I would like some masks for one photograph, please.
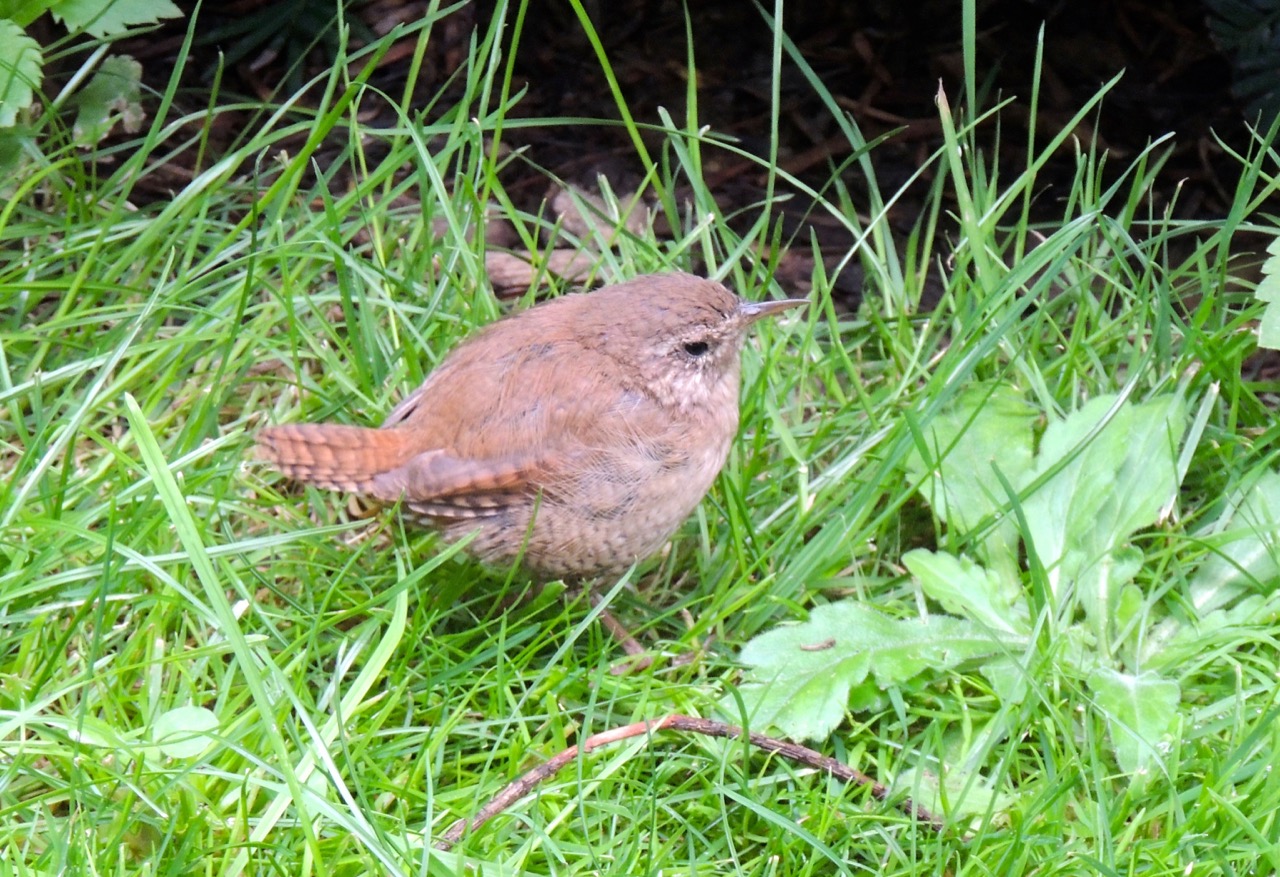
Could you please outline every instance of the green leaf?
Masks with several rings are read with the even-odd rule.
[[[1280,584],[1280,474],[1266,471],[1247,492],[1230,498],[1227,509],[1209,529],[1213,535],[1204,539],[1215,548],[1192,575],[1187,588],[1189,607],[1192,611],[1189,623],[1170,617],[1159,624],[1143,642],[1143,661],[1168,666],[1199,650],[1207,639],[1226,627],[1270,625],[1275,619],[1280,602],[1276,589]]]
[[[8,128],[0,127],[0,180],[5,180],[0,185],[0,198],[7,197],[9,188],[17,177],[18,169],[23,166],[27,148],[33,147],[31,130],[25,125],[17,125]]]
[[[1136,405],[1118,401],[1111,395],[1094,398],[1066,418],[1052,422],[1045,431],[1036,467],[1038,475],[1047,479],[1024,503],[1031,544],[1048,573],[1052,592],[1061,596],[1067,583],[1073,583],[1079,599],[1101,634],[1113,620],[1116,593],[1137,570],[1133,556],[1117,555],[1117,551],[1137,530],[1156,523],[1163,509],[1172,502],[1179,484],[1176,462],[1187,416],[1180,398],[1167,396]]]
[[[1017,704],[1023,702],[1029,689],[1027,669],[1012,656],[999,656],[986,661],[981,668],[981,672],[1002,704]]]
[[[1109,668],[1097,668],[1089,675],[1088,684],[1096,706],[1105,715],[1118,766],[1131,776],[1145,774],[1153,765],[1158,764],[1177,723],[1177,709],[1180,699],[1180,691],[1177,683],[1151,672],[1132,675]]]
[[[182,11],[168,0],[59,0],[50,5],[50,12],[72,32],[84,31],[96,38],[104,38],[118,35],[137,25],[157,23],[160,19],[182,17]]]
[[[1143,611],[1146,605],[1146,599],[1141,589],[1133,584],[1124,584],[1119,590],[1117,602],[1115,627],[1119,630],[1124,630],[1132,625],[1136,626],[1141,619]],[[1126,575],[1126,580],[1132,579],[1136,574],[1136,569]],[[1132,552],[1138,556],[1140,564],[1142,556],[1141,552]]]
[[[1017,490],[1029,483],[1033,468],[1033,427],[1038,414],[1010,387],[969,389],[950,408],[933,419],[923,431],[926,448],[917,448],[907,459],[907,467],[921,494],[941,520],[960,533],[970,532],[986,519],[1006,509],[1009,502],[996,471]],[[1014,519],[1004,518],[980,543],[986,564],[1009,578],[1016,574],[1018,533]]]
[[[0,0],[0,19],[9,19],[16,23],[23,28],[27,27],[48,10],[50,3],[45,0]]]
[[[988,627],[1011,633],[1028,634],[1030,629],[1029,612],[1020,583],[983,568],[966,558],[958,558],[947,553],[916,549],[903,556],[902,562],[916,578],[925,594],[943,606],[947,611],[978,622]]]
[[[7,19],[0,19],[0,129],[12,127],[17,120],[18,114],[31,105],[35,93],[42,81],[42,57],[39,45],[23,31],[19,25]]]
[[[1246,596],[1230,607],[1212,611],[1200,618],[1192,625],[1172,625],[1167,629],[1163,626],[1150,638],[1144,651],[1144,658],[1151,665],[1158,668],[1175,668],[1183,662],[1204,652],[1206,645],[1216,639],[1221,631],[1242,628],[1262,629],[1269,639],[1280,616],[1280,594],[1274,593],[1265,597],[1258,595]]]
[[[145,116],[141,102],[140,88],[141,64],[130,56],[111,56],[105,59],[89,83],[74,96],[72,104],[78,109],[73,128],[73,136],[76,143],[82,146],[96,145],[104,139],[118,120],[126,132],[131,133],[138,131]]]
[[[769,631],[747,643],[740,658],[749,667],[739,691],[753,728],[773,727],[792,739],[818,739],[826,736],[838,725],[848,708],[850,690],[871,681],[881,689],[907,682],[929,671],[941,672],[964,662],[1023,646],[1022,637],[1000,638],[966,620],[937,615],[925,618],[895,619],[853,600],[815,607],[806,622]],[[732,712],[734,701],[726,698],[721,707]],[[867,691],[859,690],[859,701],[867,702]]]
[[[907,769],[893,778],[890,789],[893,795],[906,795],[916,804],[924,807],[934,813],[946,813],[949,821],[981,816],[988,813],[1008,811],[1016,804],[1016,796],[998,791],[997,784],[987,777],[961,767],[950,766],[942,779],[934,766],[926,767],[917,766]]]
[[[169,710],[158,717],[151,730],[151,739],[162,755],[174,758],[195,758],[207,750],[214,742],[210,734],[218,729],[219,723],[216,715],[207,708],[190,705]]]
[[[1280,474],[1268,472],[1261,476],[1249,492],[1234,504],[1225,523],[1223,538],[1216,551],[1203,562],[1192,577],[1189,588],[1193,604],[1198,611],[1207,612],[1223,606],[1241,591],[1261,587],[1269,590],[1280,583]]]
[[[1280,237],[1275,237],[1268,246],[1267,251],[1272,257],[1265,260],[1261,269],[1261,276],[1254,295],[1260,300],[1268,304],[1260,320],[1259,337],[1259,345],[1271,349],[1280,349]]]
[[[1273,349],[1280,349],[1280,302],[1272,302],[1264,311],[1260,320],[1258,344],[1262,347]],[[1277,279],[1274,284],[1276,288],[1276,294],[1280,296],[1280,279]]]

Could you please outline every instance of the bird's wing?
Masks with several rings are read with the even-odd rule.
[[[530,495],[551,495],[565,480],[565,473],[583,469],[600,448],[635,439],[644,429],[633,415],[644,400],[612,357],[565,338],[521,343],[517,337],[507,346],[464,344],[389,415],[383,429],[412,432],[420,452],[405,464],[379,477],[374,494],[389,501],[402,497],[409,508],[431,518],[466,518],[494,514],[514,502],[527,502]],[[480,355],[495,349],[502,351],[486,362]]]
[[[470,459],[501,458],[592,442],[600,433],[628,427],[625,422],[645,401],[645,390],[620,362],[609,354],[607,345],[588,347],[572,335],[540,336],[533,340],[510,331],[503,334],[488,331],[458,347],[428,378],[421,387],[399,404],[388,417],[383,428],[413,430],[417,446],[423,450],[446,449]],[[497,323],[490,330],[519,328],[515,323]],[[503,343],[474,343],[485,340]]]

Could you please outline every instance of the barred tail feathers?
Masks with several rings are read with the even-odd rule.
[[[406,464],[416,453],[409,435],[404,430],[367,428],[335,424],[286,424],[265,429],[257,436],[258,455],[288,477],[325,488],[369,494],[382,499],[393,499],[397,497],[381,497],[376,484],[377,477]]]

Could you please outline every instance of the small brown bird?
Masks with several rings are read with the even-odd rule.
[[[467,549],[484,561],[505,564],[520,559],[531,572],[546,578],[588,576],[620,570],[657,552],[704,496],[726,459],[739,419],[740,353],[748,327],[758,319],[807,302],[799,299],[749,303],[714,281],[678,273],[640,277],[586,294],[567,295],[504,318],[462,342],[377,429],[331,424],[292,424],[268,428],[259,435],[260,455],[289,477],[327,488],[356,492],[403,506],[452,540],[477,530]]]

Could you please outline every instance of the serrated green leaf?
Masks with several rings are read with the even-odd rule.
[[[885,708],[887,700],[884,691],[877,686],[874,681],[865,681],[860,684],[851,686],[848,697],[847,706],[848,711],[852,713],[862,713],[879,711]]]
[[[1202,613],[1224,606],[1244,590],[1258,588],[1271,589],[1280,584],[1280,473],[1266,472],[1254,485],[1226,514],[1230,516],[1224,524],[1220,542],[1214,554],[1207,557],[1191,578],[1189,589],[1193,606]]]
[[[1277,273],[1280,273],[1280,254],[1270,256],[1265,260],[1260,270],[1264,277],[1263,281],[1259,285],[1257,296],[1266,300],[1274,300],[1268,297],[1266,298],[1261,294],[1264,286],[1270,282],[1270,288],[1274,293],[1275,287],[1274,281]]]
[[[916,448],[907,459],[907,467],[921,494],[941,520],[960,533],[970,532],[987,518],[1007,508],[1008,499],[995,470],[1016,490],[1028,484],[1033,468],[1033,426],[1038,414],[1011,387],[976,388],[963,393],[952,407],[935,417],[923,431],[926,448]],[[981,553],[988,566],[1009,578],[1015,574],[1017,558],[1017,523],[1007,517],[987,534],[981,544]]]
[[[12,127],[16,123],[19,113],[31,105],[35,93],[42,81],[42,56],[38,43],[27,35],[19,25],[7,19],[0,19],[0,129]]]
[[[1267,596],[1257,595],[1247,596],[1231,607],[1217,610],[1206,615],[1197,626],[1201,635],[1226,628],[1234,628],[1250,626],[1265,628],[1271,628],[1280,616],[1280,594],[1273,594]]]
[[[939,603],[949,612],[978,622],[988,627],[1012,633],[1028,634],[1030,613],[1019,581],[986,569],[966,558],[958,558],[947,553],[918,549],[908,552],[902,559],[903,564],[916,578],[925,594]]]
[[[55,18],[73,32],[83,31],[96,38],[105,38],[120,35],[133,26],[158,23],[161,19],[182,17],[182,11],[169,0],[58,0],[50,5],[50,10]]]
[[[1266,249],[1270,257],[1264,261],[1261,270],[1262,277],[1255,291],[1255,298],[1268,304],[1261,317],[1259,331],[1259,346],[1271,349],[1280,349],[1280,234],[1271,240]]]
[[[1228,635],[1234,642],[1240,639],[1239,629],[1251,628],[1259,632],[1259,638],[1268,642],[1272,639],[1275,627],[1280,618],[1280,592],[1267,595],[1252,595],[1245,597],[1233,606],[1208,613],[1194,624],[1172,627],[1172,635],[1153,637],[1146,651],[1148,667],[1154,670],[1168,669],[1174,673],[1186,661],[1203,654],[1207,647],[1214,647],[1221,641],[1224,631],[1234,631]]]
[[[1159,761],[1167,746],[1167,738],[1175,730],[1178,718],[1177,709],[1180,699],[1180,690],[1176,682],[1153,673],[1128,674],[1109,668],[1098,668],[1089,675],[1088,684],[1095,706],[1104,713],[1118,765],[1125,772],[1132,775],[1144,774]]]
[[[749,666],[739,692],[753,727],[773,726],[792,739],[817,739],[826,736],[838,725],[848,707],[851,688],[873,681],[878,688],[905,683],[928,671],[943,671],[963,662],[1022,647],[1022,637],[1003,637],[965,620],[937,615],[922,619],[895,619],[852,600],[816,607],[804,623],[774,629],[753,639],[744,648],[740,659]],[[735,715],[734,702],[726,699],[721,707]]]
[[[72,102],[78,111],[73,127],[73,136],[76,143],[82,146],[96,145],[106,137],[118,121],[128,134],[138,131],[144,116],[140,92],[141,65],[130,56],[111,56],[106,58],[88,84],[76,94]]]
[[[1261,316],[1259,331],[1259,345],[1271,349],[1280,349],[1280,301],[1269,304]]]
[[[1048,480],[1023,503],[1032,545],[1049,576],[1049,585],[1060,596],[1067,582],[1073,583],[1082,604],[1101,632],[1113,622],[1115,596],[1136,569],[1132,558],[1117,556],[1116,552],[1138,529],[1155,524],[1163,508],[1172,502],[1178,487],[1177,457],[1187,418],[1180,397],[1166,396],[1140,404],[1118,403],[1115,395],[1091,399],[1077,411],[1048,425],[1035,469]]]

